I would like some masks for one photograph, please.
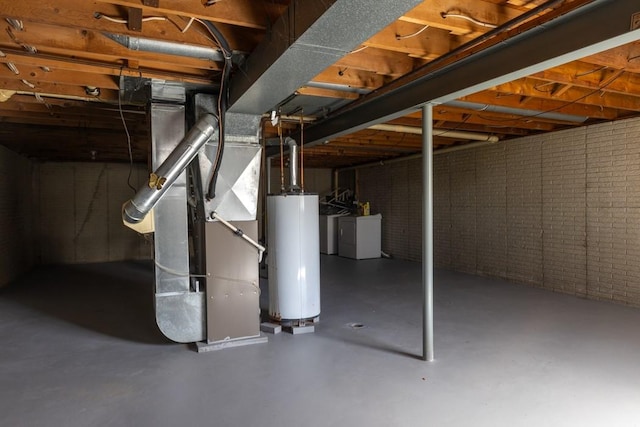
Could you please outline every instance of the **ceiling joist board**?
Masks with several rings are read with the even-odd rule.
[[[559,94],[554,91],[555,87],[553,82],[528,77],[511,82],[502,84],[492,88],[493,91],[560,101],[570,103],[585,104],[605,108],[634,111],[640,111],[640,93],[631,95],[624,95],[617,93],[608,92],[597,89],[588,89],[576,87],[569,88],[566,92]]]
[[[50,115],[42,114],[36,114],[26,115],[19,112],[3,112],[0,116],[0,121],[4,124],[10,123],[17,124],[28,124],[36,126],[54,126],[62,128],[77,128],[76,134],[82,133],[89,129],[97,131],[114,129],[116,122],[112,120],[106,121],[94,120],[69,116],[65,116],[54,114]],[[127,125],[130,134],[142,134],[146,131],[134,122],[129,122]]]
[[[187,2],[183,0],[162,0],[157,7],[146,6],[138,0],[98,0],[97,3],[106,3],[142,9],[144,16],[154,16],[168,14],[173,14],[198,18],[226,24],[263,30],[269,27],[286,9],[286,4],[281,2],[246,0],[223,1],[208,7],[204,6],[201,1]]]
[[[106,112],[103,110],[99,110],[71,108],[62,108],[44,103],[35,104],[31,103],[26,103],[8,108],[3,105],[6,103],[0,103],[0,115],[9,121],[15,121],[11,118],[27,120],[30,119],[33,124],[40,124],[52,120],[60,120],[62,125],[65,120],[71,122],[81,123],[85,126],[94,128],[99,127],[109,129],[122,120],[118,112]],[[141,116],[137,114],[127,114],[123,112],[123,117],[130,131],[144,130],[145,124],[145,116]]]
[[[460,100],[470,102],[487,105],[492,105],[529,110],[534,114],[537,112],[552,112],[592,118],[596,119],[611,120],[615,119],[619,117],[619,110],[611,108],[603,108],[596,106],[541,98],[493,91],[483,91],[481,92],[460,98]]]
[[[586,62],[602,66],[613,67],[619,69],[624,69],[629,72],[640,73],[640,41],[632,43],[594,55],[589,56],[583,59]]]
[[[411,71],[417,66],[422,64],[422,62],[410,57],[404,53],[368,47],[361,50],[357,49],[339,60],[333,65],[341,69],[354,69],[379,74],[391,76],[399,76],[407,73]]]
[[[537,117],[520,116],[512,114],[497,113],[492,111],[484,111],[453,107],[442,105],[438,105],[433,108],[434,121],[445,120],[443,121],[457,122],[460,127],[460,130],[464,130],[464,124],[481,124],[489,126],[515,126],[526,129],[537,130],[553,130],[559,125],[576,125],[572,122],[566,122],[558,120],[544,119]],[[421,111],[417,111],[404,116],[404,117],[421,123],[422,117]],[[404,118],[400,118],[391,121],[390,123],[395,123]]]
[[[140,78],[152,78],[165,79],[170,78],[177,81],[196,83],[202,83],[209,80],[201,77],[189,77],[188,75],[171,73],[162,70],[158,71],[146,67],[147,65],[154,66],[157,64],[142,64],[142,69],[139,64],[138,68],[127,68],[124,62],[116,63],[109,63],[98,61],[81,60],[77,58],[69,59],[65,59],[58,56],[46,55],[41,52],[36,55],[31,55],[21,51],[1,49],[7,57],[0,57],[0,62],[6,63],[10,62],[16,65],[20,69],[22,65],[41,68],[46,68],[57,71],[67,71],[94,74],[109,75],[118,79],[120,75],[129,77]]]
[[[37,80],[27,81],[30,84],[14,79],[6,79],[0,78],[0,89],[16,91],[22,91],[54,95],[62,97],[67,97],[86,100],[92,100],[96,101],[114,103],[118,102],[118,90],[101,90],[99,96],[91,96],[87,94],[84,87],[43,82]]]
[[[374,90],[391,81],[390,77],[377,74],[370,72],[347,68],[342,68],[334,66],[330,66],[322,72],[313,78],[313,82],[327,83],[363,89]]]
[[[428,28],[413,37],[406,37],[419,31],[424,27],[414,24],[400,21],[396,21],[363,43],[364,46],[399,52],[430,60],[445,54],[456,47],[471,39],[463,37],[451,35],[448,31],[436,28]]]
[[[427,25],[449,31],[455,35],[462,35],[468,37],[476,37],[490,30],[490,28],[460,17],[442,17],[443,13],[463,15],[482,23],[500,25],[520,15],[523,10],[508,4],[497,4],[484,1],[470,0],[433,0],[423,3],[404,15],[400,20],[421,25]]]
[[[396,150],[374,150],[356,146],[333,147],[329,146],[322,147],[314,147],[314,151],[308,152],[305,149],[305,161],[307,156],[320,155],[329,155],[336,152],[341,155],[350,156],[358,156],[362,157],[373,156],[382,156],[380,157],[395,156],[403,153]]]
[[[436,127],[434,124],[434,128],[440,130],[461,130],[498,135],[506,137],[510,137],[525,136],[531,134],[531,130],[506,125],[502,126],[494,126],[490,128],[486,126],[466,123],[461,128],[460,123],[443,121],[438,121]]]
[[[640,94],[640,74],[627,72],[623,69],[618,69],[583,63],[572,63],[561,67],[557,67],[537,73],[533,74],[532,77],[553,82],[589,89],[600,89],[606,92],[622,94]]]
[[[49,113],[53,112],[59,114],[121,120],[121,111],[123,117],[127,120],[144,121],[146,117],[146,112],[144,108],[139,108],[123,105],[122,110],[116,105],[103,103],[78,101],[45,97],[36,98],[35,96],[23,94],[14,94],[8,101],[0,103],[0,111],[17,111],[41,113]]]
[[[109,75],[67,71],[61,71],[54,69],[50,69],[46,71],[39,67],[20,65],[13,63],[19,74],[15,74],[7,65],[3,57],[0,62],[4,64],[0,66],[0,79],[11,79],[44,82],[52,84],[79,86],[93,86],[106,89],[118,90],[117,79]]]
[[[411,146],[384,145],[374,144],[368,144],[357,139],[350,138],[348,139],[341,139],[333,141],[326,145],[327,148],[332,149],[347,148],[357,150],[366,150],[375,153],[383,152],[402,153],[412,152],[420,149],[421,145]]]
[[[220,65],[212,61],[197,58],[181,57],[179,63],[173,55],[160,54],[131,50],[115,42],[99,32],[39,24],[25,23],[25,31],[17,31],[8,26],[6,31],[0,34],[0,46],[7,48],[21,49],[23,45],[32,46],[40,52],[67,58],[72,62],[79,59],[90,59],[108,62],[136,61],[159,64],[155,68],[178,72],[191,69],[215,71],[221,69]]]
[[[126,7],[103,2],[72,0],[44,0],[35,2],[6,2],[0,11],[0,16],[13,18],[22,20],[26,23],[33,22],[102,32],[106,32],[145,37],[161,40],[195,44],[207,46],[212,43],[208,34],[201,24],[194,22],[186,32],[182,32],[188,23],[190,15],[181,10],[190,3],[179,0],[181,6],[171,11],[175,14],[165,21],[156,21],[144,22],[141,32],[127,30],[127,24],[112,22],[102,18],[97,20],[94,14],[98,13],[118,19],[127,19]],[[251,51],[255,41],[255,36],[263,31],[250,26],[245,27],[246,31],[238,31],[238,27],[222,24],[218,27],[228,40],[233,49],[243,51]],[[243,0],[231,2],[223,2],[227,8],[231,7],[230,15],[236,15],[241,18],[243,12],[233,11],[233,5],[239,4],[243,7],[256,7],[254,0]],[[219,17],[218,22],[227,20],[223,17]],[[164,16],[155,12],[154,16]],[[216,21],[217,17],[211,17],[212,21]],[[254,34],[249,38],[246,34]]]

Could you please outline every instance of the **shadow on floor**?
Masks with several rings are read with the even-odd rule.
[[[47,266],[39,267],[14,282],[0,292],[0,300],[13,302],[36,310],[47,315],[99,333],[131,341],[152,344],[165,344],[170,342],[158,329],[155,323],[155,316],[153,302],[153,266],[151,262],[130,261],[94,264]]]

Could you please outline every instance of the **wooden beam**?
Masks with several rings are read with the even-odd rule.
[[[409,54],[422,58],[430,60],[449,52],[451,50],[468,40],[462,37],[450,35],[448,31],[435,28],[428,28],[415,36],[406,38],[408,35],[415,34],[423,28],[423,26],[411,23],[401,21],[397,21],[387,27],[364,43],[365,46],[372,47]]]
[[[67,58],[55,55],[45,54],[40,52],[36,55],[27,54],[26,52],[2,48],[5,57],[0,57],[0,62],[5,63],[11,62],[19,67],[22,65],[41,68],[45,67],[50,70],[66,71],[110,75],[114,77],[125,76],[139,78],[155,78],[181,82],[186,82],[204,84],[210,83],[211,80],[207,73],[193,69],[189,70],[192,75],[171,71],[151,69],[145,67],[152,64],[145,64],[144,68],[132,69],[119,62],[107,62],[92,60],[73,58]],[[205,76],[200,76],[197,74],[205,74]]]
[[[13,79],[0,79],[0,89],[12,90],[22,92],[30,92],[42,94],[48,94],[65,97],[76,98],[84,100],[94,100],[104,102],[110,102],[114,103],[118,101],[118,91],[106,89],[101,91],[100,95],[96,97],[87,95],[84,89],[80,86],[65,85],[36,81],[29,81],[36,87],[32,88],[19,80]]]
[[[570,103],[548,98],[542,98],[531,96],[524,96],[493,91],[483,91],[459,99],[465,101],[489,105],[494,105],[538,111],[547,111],[599,119],[612,120],[618,118],[618,113],[616,109],[608,108],[577,103]]]
[[[587,89],[574,86],[561,95],[554,97],[547,85],[548,81],[528,77],[512,82],[502,84],[490,90],[517,95],[531,96],[546,99],[553,99],[560,100],[570,103],[584,104],[606,108],[610,108],[634,111],[640,111],[640,96],[632,94],[624,95],[616,93],[606,93],[600,97],[600,89]]]
[[[213,61],[195,58],[181,57],[177,61],[176,56],[131,50],[113,41],[99,32],[41,24],[28,23],[24,25],[28,31],[20,32],[18,40],[20,43],[36,47],[39,52],[53,54],[74,59],[91,59],[101,61],[117,61],[121,63],[123,59],[134,60],[143,63],[156,64],[155,68],[178,71],[185,71],[190,69],[211,70],[219,70],[220,66]],[[21,48],[6,32],[0,33],[0,46],[7,48]],[[210,42],[203,46],[214,48]]]
[[[145,15],[174,14],[191,17],[195,17],[221,23],[264,30],[269,24],[274,22],[286,9],[285,5],[267,1],[246,0],[223,1],[206,8],[201,1],[193,2],[186,2],[182,0],[163,0],[161,5],[153,7],[142,4],[137,0],[98,0],[97,3],[106,3],[130,7],[141,7]]]
[[[460,13],[482,22],[499,25],[511,20],[522,13],[521,9],[508,4],[494,4],[482,1],[438,0],[431,0],[421,4],[403,16],[400,20],[421,25],[427,25],[449,31],[455,35],[461,35],[469,37],[476,37],[490,30],[490,28],[480,26],[469,21],[459,18],[443,18],[441,14],[445,12],[455,12]]]
[[[97,2],[70,0],[48,0],[35,2],[4,2],[0,11],[0,17],[9,17],[22,20],[28,30],[30,23],[38,23],[89,31],[118,33],[133,36],[141,36],[161,40],[205,45],[212,44],[210,36],[200,24],[194,23],[188,31],[183,33],[182,30],[187,24],[191,15],[179,7],[175,10],[171,9],[171,14],[166,21],[156,21],[146,22],[141,33],[128,30],[126,25],[96,18],[97,13],[122,19],[126,18],[121,5]],[[234,50],[250,52],[258,41],[259,37],[263,34],[263,29],[255,30],[253,25],[242,26],[247,28],[239,32],[237,27],[230,27],[224,24],[220,24],[219,29],[225,36]],[[223,2],[226,8],[232,10],[237,7],[238,11],[245,7],[251,7],[252,0],[241,0],[237,2]],[[262,5],[253,4],[261,19],[266,20]],[[231,20],[240,21],[244,20],[240,11],[236,18]],[[184,2],[179,0],[173,3],[181,3],[183,7],[190,7]],[[159,16],[158,10],[151,15]],[[198,15],[199,18],[208,19],[203,15]],[[265,4],[265,8],[269,9],[271,5]],[[212,16],[207,18],[216,21]]]
[[[411,71],[417,66],[422,65],[423,61],[412,58],[403,53],[369,47],[365,47],[365,49],[354,52],[343,57],[334,64],[338,68],[348,68],[379,74],[393,76],[397,76],[405,74]]]
[[[590,89],[602,89],[608,92],[623,94],[636,93],[640,93],[640,74],[632,73],[624,69],[617,69],[611,66],[605,66],[579,61],[575,61],[568,64],[553,68],[537,73],[531,76],[540,79]]]
[[[39,67],[29,66],[21,64],[15,66],[21,73],[17,75],[10,71],[8,67],[4,66],[0,66],[0,79],[14,79],[18,80],[25,79],[29,81],[36,81],[42,83],[79,86],[93,86],[108,89],[118,90],[119,86],[115,78],[110,75],[99,74],[95,73],[89,73],[52,69],[48,72],[44,71]],[[0,63],[4,63],[6,58],[0,58]]]
[[[340,85],[373,90],[379,88],[391,80],[391,78],[373,73],[354,69],[342,69],[332,65],[313,79],[314,82],[338,84]]]
[[[358,95],[357,93],[326,89],[321,88],[307,87],[303,87],[297,90],[297,94],[303,95],[324,97],[340,99],[357,99]]]

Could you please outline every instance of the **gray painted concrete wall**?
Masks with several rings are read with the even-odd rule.
[[[14,280],[21,274],[31,269],[35,262],[33,220],[35,215],[33,209],[34,198],[33,173],[33,162],[0,145],[0,287],[5,285]]]
[[[40,210],[37,222],[37,237],[39,252],[39,261],[44,264],[97,262],[139,259],[147,259],[151,257],[151,244],[135,232],[123,226],[121,219],[121,205],[134,194],[127,184],[129,164],[93,163],[42,163],[37,166],[37,178],[39,190],[38,203]],[[148,173],[144,165],[134,165],[132,176],[132,183],[137,189],[146,179]]]
[[[610,300],[640,306],[640,158],[640,119],[625,120],[514,140],[486,147],[434,156],[434,198],[435,262],[438,267],[481,275],[498,277],[566,293],[596,299]],[[383,250],[399,258],[420,260],[421,188],[420,159],[381,167],[366,168],[359,171],[361,200],[371,202],[373,212],[383,213]]]

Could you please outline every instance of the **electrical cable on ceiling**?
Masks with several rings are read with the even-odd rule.
[[[120,117],[126,134],[127,139],[129,160],[130,165],[127,180],[127,184],[132,191],[136,194],[136,188],[131,184],[131,180],[133,169],[133,160],[131,139],[129,131],[123,114],[122,103],[122,91],[119,87],[118,94],[118,105]],[[121,82],[122,78],[123,67],[120,67],[120,72],[119,79]]]
[[[20,73],[19,69],[17,67],[14,63],[10,62],[7,62],[6,65],[15,75],[19,75]]]
[[[479,26],[493,29],[497,28],[497,25],[481,21],[460,12],[441,12],[440,16],[444,19],[449,18],[458,18],[466,20],[475,24]]]
[[[367,49],[368,46],[363,46],[350,52],[350,54],[352,54],[360,52],[366,49]]]
[[[581,77],[597,72],[601,71],[609,67],[606,66],[602,66],[597,68],[586,72],[580,73],[575,75],[575,77]]]
[[[215,40],[222,52],[225,59],[221,79],[218,100],[218,110],[219,136],[218,147],[213,167],[213,173],[207,191],[207,199],[214,199],[216,195],[215,190],[220,167],[224,151],[225,136],[226,114],[228,99],[228,86],[232,65],[232,51],[228,42],[224,36],[211,22],[197,20],[205,25]]]
[[[405,35],[400,35],[396,34],[395,36],[396,40],[402,40],[411,38],[417,36],[423,32],[431,26],[427,25],[424,25],[421,29],[413,33]]]
[[[106,15],[99,12],[93,14],[95,19],[101,19],[103,18],[108,21],[121,24],[128,24],[128,20],[120,18],[117,18]],[[141,20],[142,22],[157,21],[166,21],[168,18],[161,16],[151,16],[147,17],[143,17]]]

